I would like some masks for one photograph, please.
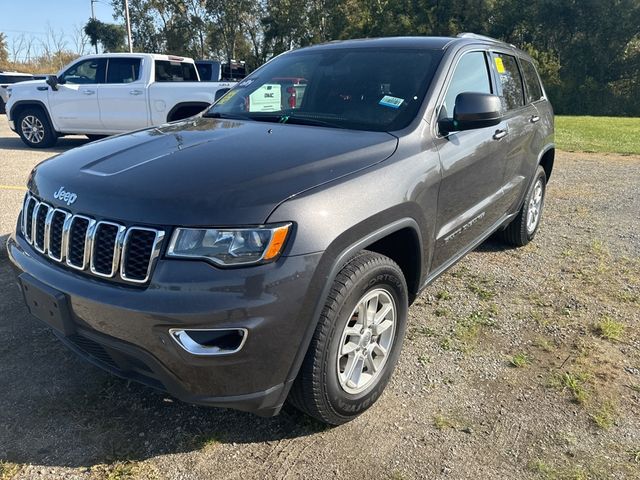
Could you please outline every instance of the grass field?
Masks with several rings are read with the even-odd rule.
[[[631,154],[640,154],[640,118],[609,117],[573,116],[556,116],[556,141],[558,149],[568,151]]]

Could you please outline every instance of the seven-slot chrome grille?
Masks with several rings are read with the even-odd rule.
[[[23,206],[21,224],[21,232],[25,239],[39,252],[54,261],[75,269],[101,277],[111,279],[119,278],[126,282],[142,284],[148,281],[155,260],[158,256],[165,231],[139,226],[125,226],[118,223],[103,220],[97,221],[90,217],[78,214],[73,214],[65,210],[53,207],[27,193]]]

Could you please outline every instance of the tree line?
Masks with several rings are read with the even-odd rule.
[[[452,36],[462,32],[485,34],[513,44],[529,52],[536,62],[557,114],[576,114],[640,116],[640,0],[164,0],[129,0],[129,7],[134,50],[190,56],[196,58],[233,59],[246,61],[248,70],[255,69],[273,56],[290,49],[333,40],[400,35],[439,35]],[[124,0],[113,0],[115,26],[87,25],[85,30],[94,44],[100,44],[105,51],[125,50]]]

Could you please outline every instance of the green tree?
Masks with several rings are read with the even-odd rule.
[[[219,43],[219,49],[223,51],[225,62],[235,58],[236,49],[239,43],[240,38],[244,36],[247,28],[251,23],[252,16],[256,14],[256,7],[260,4],[250,0],[206,0],[207,19],[212,22],[213,29],[210,37],[213,43]]]
[[[90,19],[85,26],[84,30],[87,35],[92,46],[97,46],[99,42],[105,52],[116,52],[124,50],[124,43],[125,31],[123,26],[119,25],[104,23],[96,19]]]

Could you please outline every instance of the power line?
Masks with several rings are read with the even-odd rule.
[[[7,29],[0,27],[0,32],[20,33],[28,33],[33,34],[44,35],[48,34],[46,32],[38,31],[19,30],[13,29]]]

